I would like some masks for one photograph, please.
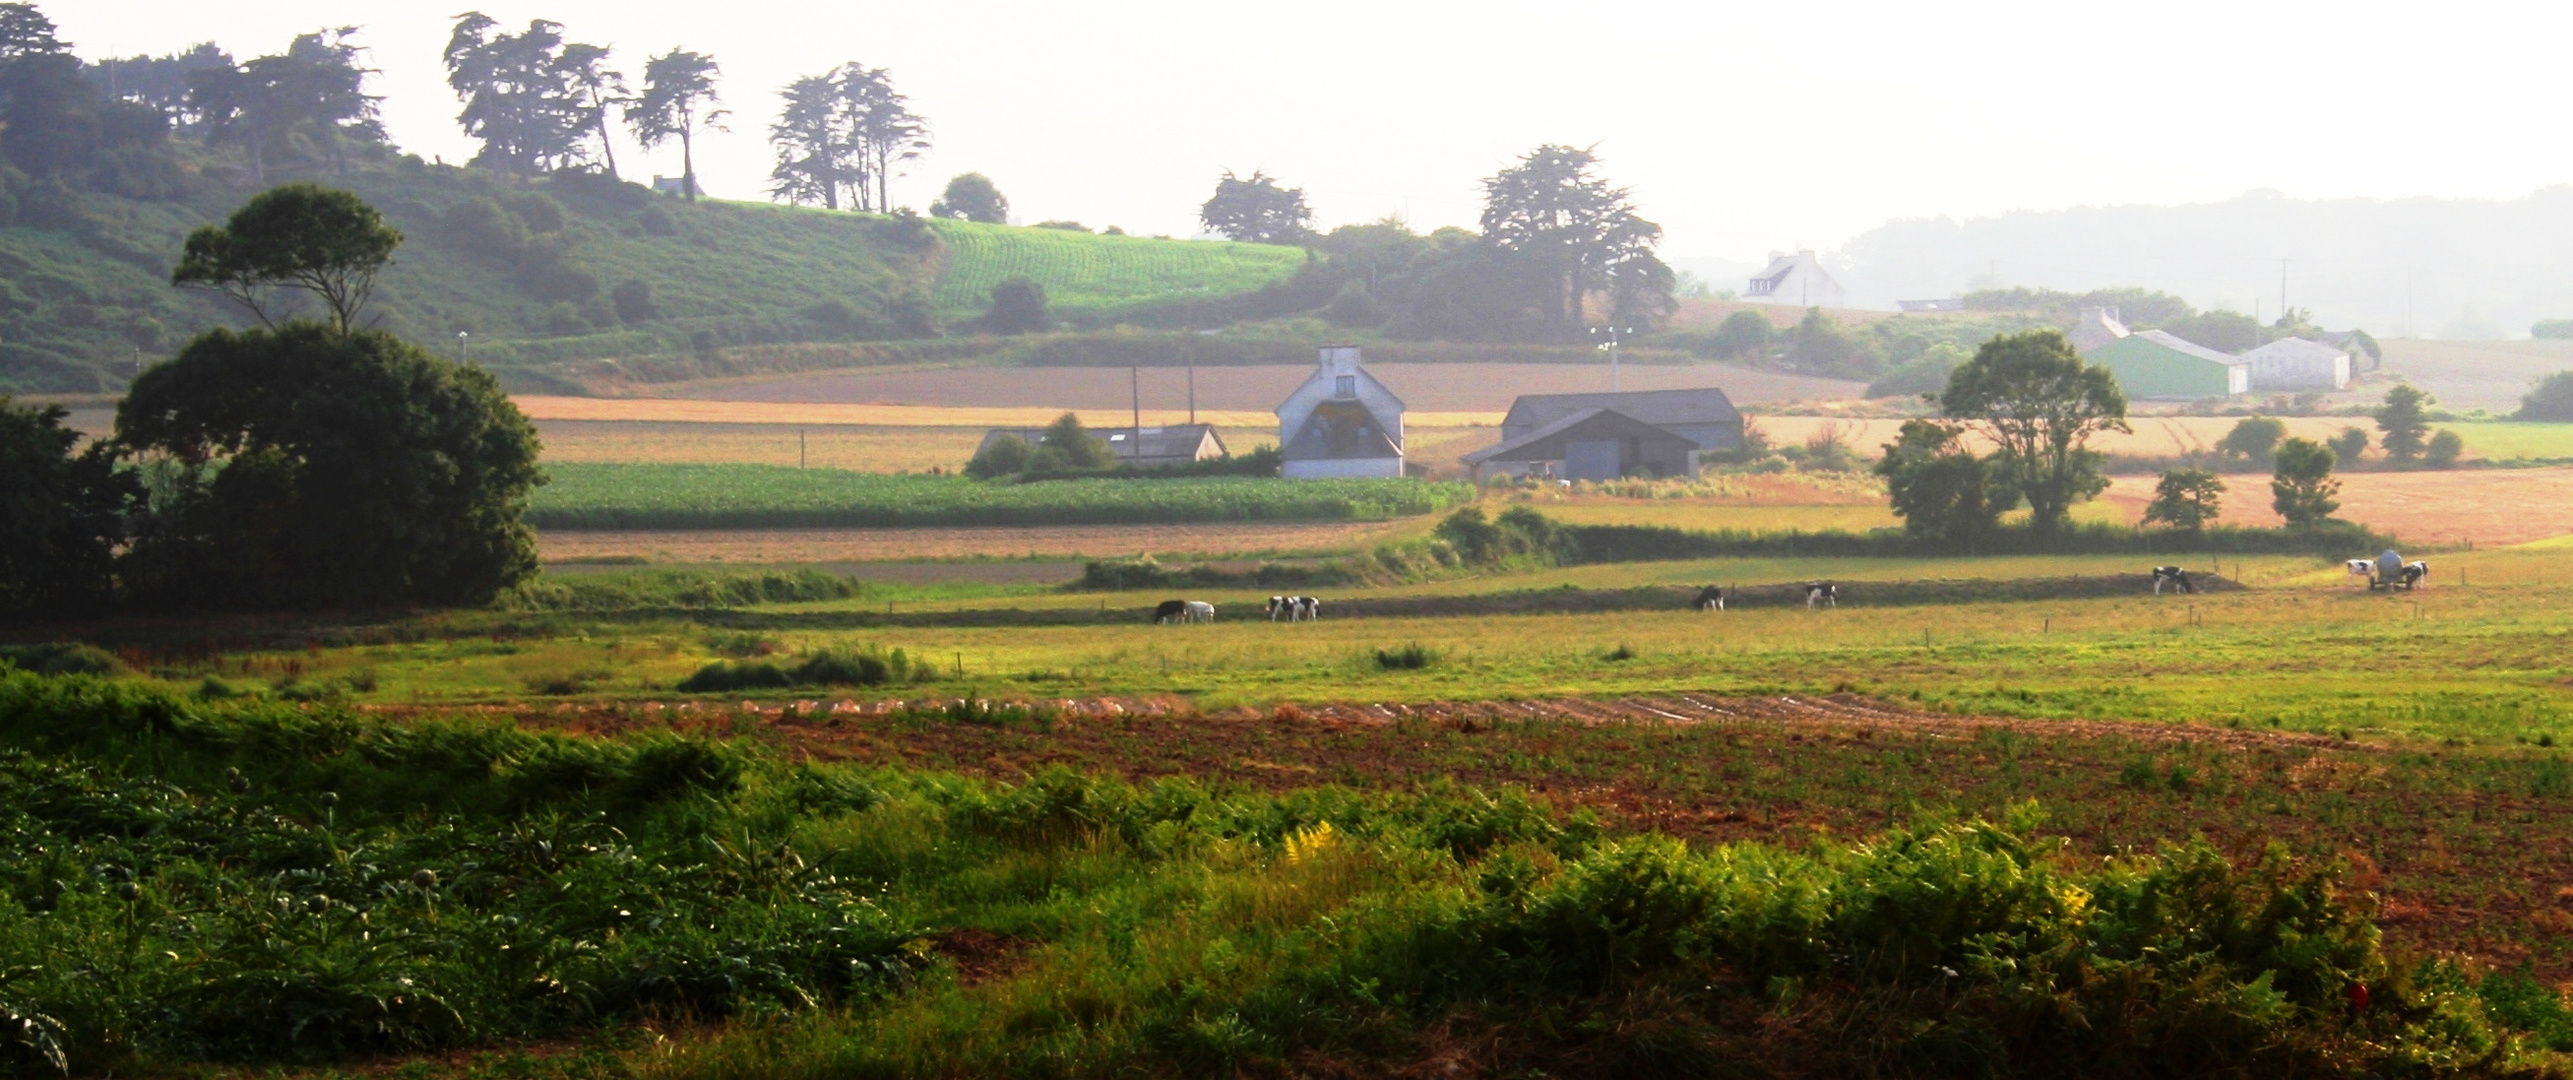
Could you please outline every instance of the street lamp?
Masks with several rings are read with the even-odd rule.
[[[1605,337],[1596,348],[1609,354],[1611,373],[1611,392],[1620,390],[1619,367],[1619,348],[1622,335],[1632,335],[1636,330],[1632,327],[1612,326],[1594,327],[1589,330],[1593,337]]]

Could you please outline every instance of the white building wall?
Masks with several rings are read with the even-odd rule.
[[[1291,479],[1372,478],[1399,478],[1403,476],[1403,461],[1399,458],[1348,458],[1344,459],[1289,459],[1281,464],[1281,477]]]

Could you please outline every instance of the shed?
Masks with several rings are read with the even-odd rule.
[[[1210,423],[1137,428],[1127,427],[1092,429],[1090,433],[1106,442],[1119,462],[1142,468],[1162,468],[1226,456],[1230,452]],[[988,430],[977,450],[977,457],[1002,436],[1016,436],[1032,446],[1041,445],[1045,434],[1044,428],[999,428]]]
[[[1603,480],[1629,476],[1694,476],[1699,448],[1694,439],[1606,408],[1586,407],[1569,413],[1518,438],[1464,456],[1463,461],[1474,467],[1478,480],[1501,474],[1519,475],[1546,471],[1562,479]]]
[[[2277,340],[2243,354],[2243,358],[2251,363],[2250,388],[2255,391],[2330,391],[2346,388],[2351,378],[2351,356],[2347,351],[2315,341],[2291,337]]]
[[[2250,391],[2250,361],[2196,344],[2159,330],[2148,330],[2117,338],[2084,353],[2088,362],[2109,368],[2128,397],[2190,400],[2232,396]]]
[[[1738,449],[1743,443],[1743,416],[1720,387],[1646,391],[1524,395],[1517,398],[1502,424],[1503,444],[1529,437],[1533,433],[1583,409],[1605,409],[1690,439],[1700,451],[1720,452]]]
[[[1401,477],[1404,473],[1403,402],[1361,366],[1359,347],[1352,345],[1322,346],[1316,371],[1276,409],[1280,422],[1281,476],[1292,479],[1347,477]]]

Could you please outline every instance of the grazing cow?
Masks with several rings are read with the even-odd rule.
[[[1282,614],[1292,621],[1297,617],[1294,602],[1297,598],[1273,595],[1267,601],[1266,614],[1269,621],[1276,622]]]
[[[1304,621],[1318,621],[1320,604],[1318,599],[1307,596],[1300,596],[1290,598],[1296,609],[1295,618]]]
[[[2365,583],[2373,584],[2376,562],[2370,559],[2348,559],[2345,564],[2348,575]]]
[[[1724,594],[1721,586],[1709,585],[1700,589],[1693,603],[1695,609],[1701,611],[1722,611],[1726,608]]]
[[[1805,584],[1805,592],[1806,602],[1809,610],[1822,606],[1837,607],[1837,583],[1825,582],[1809,582]]]
[[[1184,621],[1211,623],[1215,617],[1215,608],[1209,603],[1198,601],[1186,601],[1185,607]]]
[[[2173,585],[2181,594],[2194,593],[2194,585],[2188,572],[2177,566],[2159,566],[2152,569],[2152,578],[2155,595],[2160,596],[2166,583]]]
[[[1183,600],[1173,599],[1161,602],[1155,609],[1153,620],[1155,624],[1165,624],[1175,621],[1185,621],[1189,602]]]
[[[2416,589],[2429,573],[2426,561],[2412,561],[2404,565],[2399,581],[2401,586],[2407,590]]]

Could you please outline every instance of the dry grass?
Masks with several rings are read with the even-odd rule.
[[[1395,522],[1243,523],[1184,525],[812,530],[545,532],[538,537],[542,559],[552,562],[634,556],[658,563],[774,565],[932,559],[1126,557],[1149,553],[1159,558],[1196,559],[1325,554],[1369,546],[1426,527],[1419,521]]]
[[[2413,543],[2497,545],[2522,543],[2573,533],[2573,467],[2344,474],[2339,517],[2390,532]],[[2240,525],[2275,526],[2283,522],[2270,508],[2271,497],[2265,475],[2229,475],[2221,520]],[[2103,499],[2132,521],[2138,521],[2157,481],[2152,476],[2117,477]]]

